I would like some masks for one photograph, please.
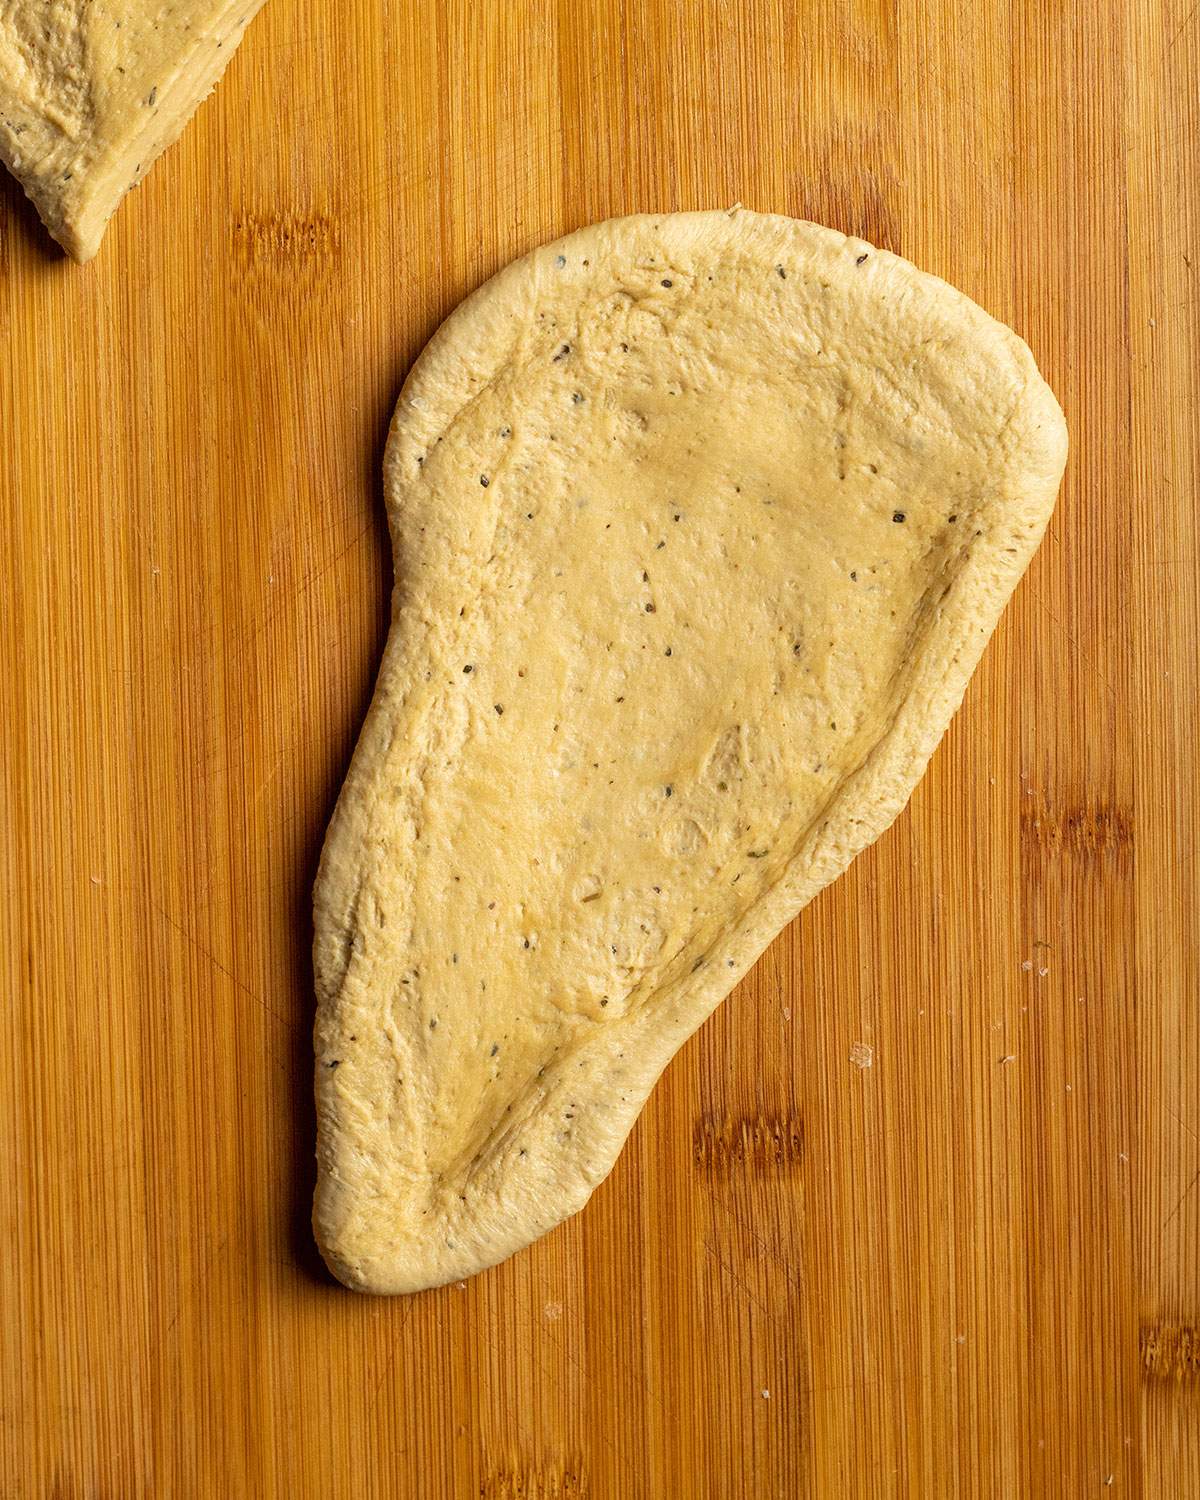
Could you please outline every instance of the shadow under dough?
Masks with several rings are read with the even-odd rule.
[[[365,677],[357,710],[342,732],[343,742],[331,759],[335,768],[319,800],[322,815],[307,831],[305,847],[290,896],[288,918],[297,983],[298,1021],[292,1035],[289,1081],[293,1171],[289,1226],[289,1248],[293,1261],[304,1275],[325,1286],[337,1286],[317,1247],[312,1228],[312,1203],[316,1183],[313,1025],[316,1005],[312,960],[313,928],[313,888],[326,832],[371,698],[388,631],[392,585],[392,553],[382,493],[382,465],[395,394],[389,393],[385,410],[374,419],[375,440],[370,446],[370,477],[364,476],[363,490],[372,494],[371,516],[375,532],[374,554],[379,566],[378,607],[369,675]]]

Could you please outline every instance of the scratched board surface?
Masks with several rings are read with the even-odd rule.
[[[1188,0],[578,1],[269,0],[212,101],[117,215],[98,260],[82,271],[55,254],[14,185],[0,184],[1,960],[0,1493],[7,1497],[709,1497],[1190,1495],[1200,1493],[1200,1046],[1197,1017],[1197,350],[1200,15]],[[387,421],[405,370],[440,320],[493,270],[543,240],[608,215],[738,202],[857,232],[948,278],[1025,335],[1068,411],[1074,456],[1050,532],[909,812],[793,925],[669,1069],[612,1175],[584,1213],[502,1267],[462,1285],[395,1302],[352,1297],[323,1277],[306,1227],[311,1187],[309,892],[320,840],[364,711],[385,633],[389,566],[378,470]]]

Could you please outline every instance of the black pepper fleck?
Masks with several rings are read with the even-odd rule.
[[[568,344],[564,344],[553,358],[553,362],[559,362],[566,358],[571,353],[571,346]]]
[[[645,612],[650,613],[656,612],[656,607],[653,602],[647,602],[645,606]]]
[[[499,715],[503,715],[504,711],[503,705],[497,703],[493,705],[494,707],[494,711]]]
[[[906,519],[906,514],[902,511],[897,511],[893,513],[892,521],[898,524],[903,523]]]
[[[493,1058],[498,1054],[500,1049],[498,1043],[493,1043],[490,1054]]]
[[[856,258],[856,265],[862,265],[868,258],[868,253],[864,252]]]
[[[482,487],[488,487],[490,483],[489,477],[485,475],[480,475],[480,483]]]
[[[473,672],[474,668],[472,664],[467,664],[463,666],[462,670],[464,674],[470,674]]]
[[[669,798],[673,795],[673,785],[669,784],[664,787],[664,795]]]
[[[664,278],[661,282],[662,287],[669,289],[673,286],[672,279]]]

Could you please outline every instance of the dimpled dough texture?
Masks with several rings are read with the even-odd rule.
[[[662,1068],[789,920],[892,822],[907,800],[1048,520],[1065,460],[1065,423],[1025,344],[957,291],[891,254],[809,223],[737,210],[618,220],[592,226],[513,263],[469,299],[436,334],[404,385],[384,461],[396,575],[392,626],[372,706],[327,838],[316,890],[318,1181],[313,1222],[328,1264],[349,1287],[407,1293],[469,1275],[510,1255],[580,1209],[608,1171]]]

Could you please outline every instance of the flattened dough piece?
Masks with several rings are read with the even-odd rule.
[[[609,1170],[659,1072],[787,921],[890,824],[911,794],[1049,517],[1065,460],[1065,423],[1025,344],[950,286],[891,254],[809,223],[739,211],[631,218],[592,226],[510,265],[443,325],[409,375],[394,418],[384,467],[396,572],[392,625],[374,699],[327,838],[316,890],[318,1181],[313,1222],[329,1266],[352,1288],[394,1294],[462,1278],[506,1257],[579,1209]]]
[[[0,158],[25,188],[51,234],[77,262],[86,262],[96,253],[108,221],[123,196],[178,136],[200,103],[215,86],[262,0],[0,0]]]

